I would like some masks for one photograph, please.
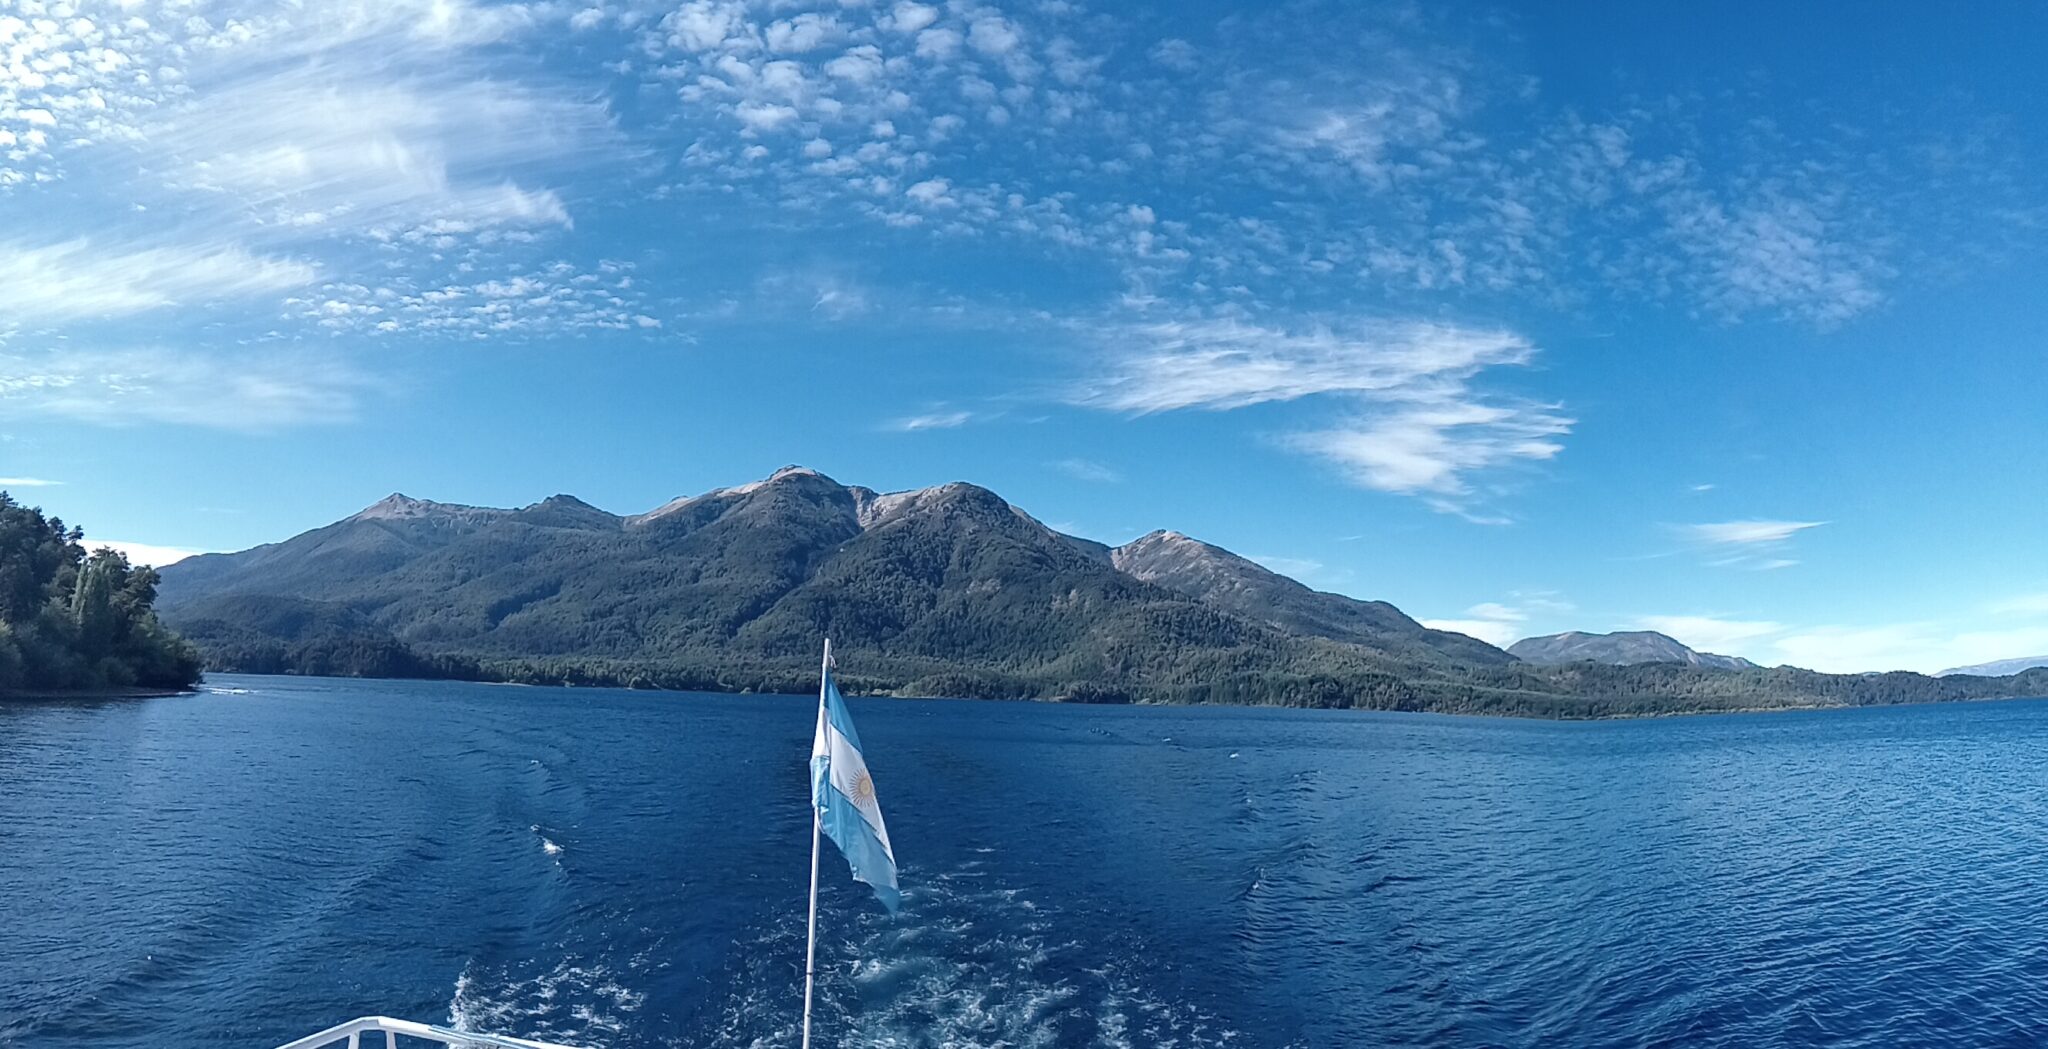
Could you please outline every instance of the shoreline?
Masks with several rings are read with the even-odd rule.
[[[1051,698],[1013,697],[908,696],[891,693],[848,693],[849,698],[914,701],[1019,702],[1060,706],[1188,709],[1209,707],[1254,710],[1289,710],[1375,714],[1409,714],[1476,719],[1554,722],[1599,722],[1866,709],[1911,706],[1934,706],[2048,698],[2023,695],[1918,700],[1877,704],[1813,703],[1560,716],[1505,712],[1442,710],[1405,710],[1375,707],[1321,707],[1272,704],[1147,701],[1116,703],[1089,703]],[[455,678],[385,677],[354,675],[269,674],[250,672],[218,671],[222,674],[247,677],[307,680],[443,682],[508,687],[582,689],[662,695],[775,696],[805,698],[807,694],[708,689],[675,689],[604,684],[546,683]],[[158,690],[130,699],[195,693],[206,684],[204,679],[193,687],[176,693]]]
[[[56,691],[18,692],[0,691],[0,704],[20,703],[25,704],[36,703],[84,701],[103,701],[162,698],[198,694],[199,684],[179,688],[131,686],[126,687]]]

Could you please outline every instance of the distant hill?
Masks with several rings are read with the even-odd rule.
[[[1415,657],[1433,653],[1447,660],[1497,666],[1513,661],[1506,652],[1466,635],[1426,628],[1387,602],[1365,601],[1315,590],[1231,552],[1172,531],[1156,531],[1108,552],[1113,566],[1136,579],[1161,585],[1290,633],[1320,637],[1380,649],[1391,655]]]
[[[1675,664],[1721,669],[1753,669],[1757,665],[1743,658],[1697,652],[1667,635],[1653,631],[1627,631],[1599,634],[1575,631],[1522,639],[1506,649],[1511,655],[1528,662],[1543,665],[1589,662],[1620,666],[1651,664]]]
[[[2035,668],[2048,668],[2048,655],[2003,660],[1943,670],[1937,676],[1965,675],[1989,677],[2001,677],[2017,674]]]
[[[989,490],[963,482],[887,495],[793,466],[760,481],[677,499],[646,513],[620,517],[563,494],[517,509],[467,507],[394,495],[348,518],[272,545],[190,558],[163,569],[160,607],[217,669],[633,685],[730,691],[813,690],[820,639],[833,637],[849,689],[900,694],[1116,702],[1217,702],[1577,716],[2013,695],[2024,683],[1942,685],[1913,675],[1865,680],[1777,671],[1722,672],[1695,665],[1535,667],[1468,636],[1425,628],[1392,605],[1317,592],[1225,550],[1172,532],[1156,532],[1117,549],[1052,530]]]

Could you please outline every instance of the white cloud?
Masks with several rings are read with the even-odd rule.
[[[1117,362],[1114,370],[1076,393],[1077,402],[1110,410],[1147,413],[1193,408],[1222,410],[1331,393],[1387,395],[1409,400],[1450,391],[1477,372],[1490,366],[1527,363],[1535,350],[1524,338],[1505,331],[1461,328],[1429,323],[1366,325],[1346,334],[1324,327],[1294,331],[1228,319],[1133,324],[1111,333],[1115,344],[1139,346]]]
[[[160,568],[208,551],[118,540],[107,540],[88,537],[83,544],[89,551],[104,548],[111,548],[127,557],[130,563]]]
[[[885,429],[901,432],[912,432],[958,428],[973,420],[974,414],[968,411],[938,411],[896,419],[885,425]]]
[[[0,477],[0,488],[20,488],[61,486],[66,482],[32,477]]]
[[[1123,479],[1122,474],[1113,468],[1095,461],[1082,458],[1068,458],[1053,462],[1053,467],[1079,480],[1098,483],[1120,483]]]
[[[1527,595],[1520,607],[1496,602],[1483,602],[1466,609],[1466,618],[1427,619],[1419,621],[1426,627],[1466,634],[1503,649],[1528,633],[1526,625],[1531,610],[1546,612],[1570,611],[1572,606],[1546,593]],[[1521,601],[1526,596],[1517,593],[1512,596]]]
[[[1930,674],[1954,667],[2048,651],[2048,625],[1989,630],[1932,621],[1851,625],[1830,624],[1805,626],[1760,619],[1738,619],[1712,615],[1652,615],[1635,618],[1630,627],[1660,631],[1697,650],[1744,657],[1767,666],[1787,665],[1829,673],[1848,674],[1902,670]]]
[[[1747,647],[1747,643],[1779,633],[1785,629],[1784,625],[1776,622],[1759,620],[1735,620],[1713,616],[1691,615],[1652,615],[1639,617],[1632,623],[1632,628],[1655,631],[1667,635],[1695,650],[1730,655],[1729,649]]]
[[[2048,626],[1998,630],[1960,630],[1938,623],[1906,623],[1869,626],[1826,626],[1793,631],[1771,643],[1784,662],[1824,672],[1839,673],[1903,670],[1932,674],[1950,668],[2048,652]]]
[[[706,51],[721,48],[731,37],[748,35],[745,4],[731,0],[689,0],[664,17],[660,25],[666,31],[669,44],[690,51]]]
[[[1292,439],[1293,445],[1332,461],[1362,487],[1395,493],[1426,495],[1438,509],[1463,512],[1471,487],[1470,474],[1518,463],[1552,459],[1564,449],[1558,438],[1569,433],[1573,422],[1546,406],[1448,400],[1403,406],[1387,412],[1366,415],[1350,426],[1300,434]]]
[[[1740,520],[1726,522],[1694,524],[1681,526],[1681,533],[1699,543],[1721,546],[1745,546],[1781,543],[1806,530],[1822,526],[1828,522],[1812,522],[1769,520]]]
[[[1522,632],[1514,623],[1490,619],[1426,619],[1419,622],[1427,628],[1464,634],[1500,648],[1505,648],[1520,638]]]
[[[1876,286],[1893,275],[1870,246],[1837,239],[1813,201],[1786,198],[1770,194],[1732,209],[1705,200],[1674,210],[1671,222],[1675,241],[1701,267],[1693,277],[1711,308],[1733,317],[1756,311],[1773,311],[1831,328],[1877,306],[1884,299]]]
[[[898,2],[892,9],[889,27],[898,33],[916,33],[932,25],[939,16],[938,8],[929,5],[912,2]]]
[[[798,119],[799,113],[794,107],[782,104],[749,100],[741,103],[734,109],[734,114],[750,131],[757,132],[773,131]]]
[[[1191,72],[1198,66],[1199,52],[1189,41],[1177,38],[1163,39],[1150,50],[1149,56],[1161,65],[1178,72]]]
[[[470,339],[652,330],[662,327],[662,320],[647,314],[631,262],[604,260],[585,270],[562,260],[532,268],[498,271],[498,275],[458,283],[426,284],[406,276],[378,286],[337,281],[284,301],[286,312],[321,329],[380,337],[395,335],[451,335]]]
[[[1022,36],[1015,24],[997,14],[986,14],[973,21],[968,38],[969,45],[981,53],[998,57],[1010,54],[1022,44]]]
[[[1471,500],[1473,475],[1510,464],[1553,459],[1574,422],[1551,406],[1488,398],[1472,388],[1471,379],[1489,367],[1526,364],[1536,352],[1527,340],[1510,332],[1422,322],[1359,325],[1344,333],[1326,327],[1294,331],[1226,319],[1133,325],[1112,332],[1115,345],[1131,346],[1110,372],[1073,395],[1077,404],[1141,414],[1186,409],[1225,410],[1332,394],[1346,395],[1356,417],[1344,425],[1293,434],[1283,443],[1335,463],[1354,483],[1376,490],[1423,496],[1439,509],[1463,513]]]
[[[905,196],[927,207],[936,206],[948,201],[950,185],[947,179],[935,178],[915,183],[905,190]]]
[[[377,385],[349,366],[327,358],[289,351],[217,355],[199,352],[150,349],[108,351],[68,350],[31,355],[0,354],[0,409],[13,413],[49,415],[102,425],[125,426],[148,422],[259,432],[306,424],[341,422],[354,417],[361,395]]]
[[[825,282],[816,288],[816,294],[809,311],[814,315],[833,320],[841,320],[864,313],[870,308],[865,292],[860,288],[835,282]]]
[[[942,27],[925,30],[917,34],[916,53],[919,57],[925,58],[938,62],[948,61],[960,51],[964,37],[956,30]]]
[[[228,220],[249,220],[259,230],[326,228],[360,232],[457,219],[475,226],[565,224],[566,207],[553,189],[523,183],[525,174],[546,174],[607,157],[612,125],[603,105],[558,85],[496,78],[482,63],[479,50],[529,33],[544,22],[569,19],[569,9],[527,4],[477,5],[458,0],[397,0],[375,4],[333,2],[305,5],[205,4],[184,12],[135,11],[61,22],[73,37],[47,59],[67,71],[46,87],[61,110],[80,114],[72,147],[98,149],[90,158],[99,175],[132,170],[130,198],[162,203],[212,230]],[[5,125],[6,89],[0,85],[0,125]],[[105,153],[108,148],[126,150],[132,162]]]
[[[765,38],[769,50],[780,53],[802,53],[812,51],[844,33],[845,29],[834,17],[813,12],[806,12],[789,19],[778,20],[766,27]]]
[[[170,244],[158,246],[113,246],[80,238],[47,245],[20,241],[0,242],[0,323],[42,323],[125,315],[158,309],[275,292],[308,284],[317,278],[318,270],[310,264],[289,258],[258,255],[231,244]]]
[[[267,223],[317,215],[311,225],[391,233],[433,222],[460,222],[472,227],[566,225],[571,217],[554,189],[519,185],[504,173],[522,168],[543,171],[590,158],[608,139],[608,116],[594,105],[483,77],[393,70],[382,63],[319,65],[238,75],[145,125],[142,131],[156,155],[169,163],[164,178],[177,187],[217,193],[220,203]]]

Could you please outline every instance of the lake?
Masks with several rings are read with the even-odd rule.
[[[902,867],[905,909],[892,919],[829,850],[821,865],[820,1044],[927,1046],[2031,1045],[2048,1039],[2048,700],[1587,723],[1235,708],[1127,708],[951,701],[851,701]],[[612,1047],[796,1045],[810,836],[805,770],[816,699],[213,675],[202,695],[139,701],[0,705],[0,1045],[266,1047],[369,1012]]]

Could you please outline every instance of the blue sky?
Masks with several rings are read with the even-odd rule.
[[[1566,629],[1658,628],[1704,649],[1836,671],[1944,666],[2048,651],[2048,553],[2039,541],[2048,441],[2044,239],[2048,13],[2031,4],[1871,5],[1849,20],[1772,5],[1180,4],[803,2],[65,4],[0,0],[0,486],[90,527],[93,537],[173,551],[246,548],[337,519],[394,490],[445,501],[518,506],[564,490],[621,513],[800,463],[883,490],[971,479],[1068,531],[1116,543],[1164,526],[1220,543],[1326,589],[1394,601],[1415,616],[1497,641]]]

